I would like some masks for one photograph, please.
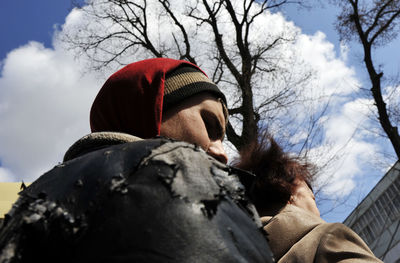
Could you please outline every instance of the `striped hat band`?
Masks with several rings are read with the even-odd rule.
[[[226,99],[223,93],[219,89],[207,76],[197,69],[193,67],[188,66],[184,66],[177,69],[167,74],[164,85],[164,94],[163,111],[167,110],[172,106],[182,101],[186,98],[190,97],[197,94],[201,92],[209,92],[221,99],[226,107]]]

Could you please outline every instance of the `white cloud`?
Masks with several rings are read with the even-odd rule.
[[[349,194],[366,173],[371,174],[371,160],[375,159],[382,147],[369,130],[372,124],[369,118],[374,108],[372,100],[356,98],[361,86],[354,69],[346,64],[349,48],[342,45],[340,55],[336,54],[333,44],[328,41],[324,33],[318,32],[313,35],[300,34],[296,43],[296,47],[301,57],[313,71],[313,79],[309,82],[310,87],[306,90],[305,97],[312,98],[306,105],[302,105],[293,113],[304,118],[316,113],[328,103],[327,115],[318,121],[322,129],[322,143],[313,148],[308,154],[310,160],[323,168],[317,181],[324,195],[342,197]],[[305,132],[300,132],[292,137],[292,142],[303,139]]]
[[[343,57],[338,57],[335,52],[333,44],[326,39],[326,35],[322,32],[319,31],[312,36],[301,34],[298,39],[297,45],[304,60],[313,68],[315,75],[315,84],[322,89],[323,93],[328,96],[333,95],[339,95],[341,96],[348,95],[358,90],[360,86],[353,68],[347,66]]]
[[[370,166],[372,160],[377,156],[377,152],[380,150],[380,146],[370,140],[371,133],[363,132],[365,123],[368,122],[368,115],[371,105],[370,101],[363,99],[357,99],[343,104],[335,114],[325,121],[324,126],[326,139],[326,145],[313,149],[312,156],[317,162],[330,164],[322,171],[317,181],[317,185],[322,186],[322,192],[328,195],[342,197],[348,194],[354,189],[356,181],[366,172]],[[328,162],[333,158],[334,162]]]
[[[82,76],[79,68],[72,58],[64,50],[44,48],[42,44],[35,42],[31,42],[26,45],[11,51],[4,60],[0,80],[0,156],[3,172],[6,176],[4,180],[10,181],[10,176],[17,181],[22,180],[31,181],[62,160],[63,153],[74,140],[89,132],[88,117],[89,108],[99,86],[99,82],[89,75]]]
[[[348,45],[344,42],[342,42],[344,41],[340,42],[340,58],[345,62],[347,62],[348,58],[348,56],[350,49]]]
[[[0,167],[0,182],[13,182],[15,179],[11,172],[7,169],[3,167]]]

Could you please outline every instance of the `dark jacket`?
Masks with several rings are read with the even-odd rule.
[[[77,143],[67,152],[66,161],[43,175],[20,194],[20,198],[6,217],[0,233],[0,262],[267,262],[272,262],[271,254],[253,207],[244,196],[244,188],[231,168],[215,160],[198,147],[187,143],[177,142],[162,138],[143,140],[127,135],[122,140],[118,135],[112,140],[107,140],[107,136],[95,139],[90,135]]]

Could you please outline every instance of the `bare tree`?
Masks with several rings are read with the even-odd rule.
[[[371,1],[359,0],[343,0],[334,2],[341,7],[341,13],[338,17],[336,27],[342,39],[347,41],[354,40],[358,41],[362,45],[364,58],[363,59],[365,67],[368,73],[370,85],[369,95],[373,100],[376,107],[375,116],[382,130],[374,131],[378,135],[383,132],[384,136],[387,137],[392,145],[397,158],[400,159],[400,137],[398,129],[400,122],[400,114],[398,105],[399,101],[399,87],[398,83],[390,87],[387,81],[390,77],[385,78],[383,70],[373,53],[376,49],[385,45],[397,37],[400,29],[399,25],[400,17],[400,0],[375,0]],[[387,243],[387,239],[381,240],[384,236],[383,234],[393,222],[399,221],[399,216],[388,197],[387,199],[379,204],[386,205],[385,209],[378,210],[378,215],[371,216],[372,209],[370,207],[364,215],[356,215],[357,220],[357,224],[361,224],[361,218],[367,218],[374,221],[367,223],[363,229],[358,229],[356,224],[352,226],[357,233],[367,241],[373,250],[385,248],[385,252],[380,251],[380,256],[383,260],[392,247],[394,239],[400,223],[396,223],[396,229]],[[395,192],[393,192],[393,198],[397,198]],[[381,195],[386,195],[387,190]],[[381,219],[380,215],[385,215]],[[386,84],[390,88],[385,87]],[[376,222],[379,218],[380,222]]]
[[[187,60],[200,66],[208,72],[210,76],[226,93],[229,99],[229,112],[231,116],[227,129],[227,139],[239,150],[256,136],[259,128],[284,126],[293,123],[298,114],[288,114],[291,108],[306,104],[307,98],[302,94],[312,74],[311,70],[301,63],[293,52],[282,52],[282,47],[293,43],[298,32],[287,30],[278,31],[270,27],[265,14],[286,4],[301,1],[277,0],[266,0],[262,1],[250,0],[222,0],[218,1],[196,0],[189,0],[184,3],[174,0],[93,0],[80,10],[88,22],[65,29],[64,42],[71,48],[89,57],[95,70],[112,65],[124,65],[136,60],[152,57],[169,57]],[[317,119],[323,114],[314,114],[312,118],[303,116],[303,126],[297,125],[313,133],[319,130],[316,127]],[[300,151],[304,151],[313,145],[312,135],[300,141]],[[296,129],[287,129],[280,135],[290,139]],[[292,70],[293,65],[298,65],[297,71]],[[321,108],[320,113],[326,111]]]
[[[397,156],[400,160],[400,137],[398,129],[399,121],[398,106],[395,102],[391,105],[390,100],[393,99],[393,93],[398,94],[395,89],[386,98],[383,94],[383,79],[384,73],[381,68],[377,67],[373,55],[374,49],[386,44],[397,37],[399,31],[400,11],[400,0],[376,0],[372,1],[356,0],[343,0],[339,1],[334,1],[343,9],[338,18],[336,26],[341,37],[345,40],[350,40],[354,39],[359,41],[363,48],[364,60],[364,64],[369,76],[371,86],[370,93],[373,99],[377,109],[377,116],[380,125],[389,139]]]

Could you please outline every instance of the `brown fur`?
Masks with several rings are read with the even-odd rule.
[[[275,140],[270,135],[265,135],[259,140],[254,141],[240,153],[240,159],[234,162],[234,166],[244,170],[250,171],[256,175],[256,180],[250,192],[250,196],[257,209],[260,214],[267,214],[274,213],[288,203],[295,187],[295,178],[303,180],[308,184],[310,188],[314,173],[314,166],[306,162],[302,162],[298,157],[292,157],[285,153]]]

